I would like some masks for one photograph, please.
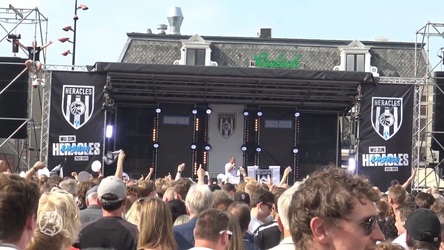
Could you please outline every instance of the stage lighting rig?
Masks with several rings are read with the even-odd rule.
[[[13,42],[12,43],[12,52],[14,53],[18,53],[19,51],[19,47],[20,45],[18,41],[21,39],[21,35],[20,34],[14,35],[16,34],[10,34],[9,36],[8,34],[8,39],[12,39],[7,41]]]
[[[298,118],[300,115],[300,113],[296,111],[295,113],[295,117]]]
[[[156,149],[160,147],[158,146],[160,146],[158,142],[154,142],[153,145],[153,147]]]
[[[107,125],[106,130],[106,138],[112,138],[113,134],[113,125]]]
[[[249,111],[245,110],[244,112],[243,110],[243,115],[246,116],[247,116],[249,115]]]
[[[10,4],[9,6],[9,10],[10,8],[16,15],[22,19],[24,18],[23,14],[19,11],[13,6]]]
[[[210,144],[206,144],[204,148],[206,151],[212,150],[210,149],[212,148]]]
[[[242,145],[241,148],[241,149],[243,152],[247,151],[247,146],[246,145]]]
[[[195,115],[199,112],[198,111],[197,109],[193,109],[192,112],[193,115]]]
[[[160,107],[157,107],[155,111],[156,111],[157,114],[160,114],[162,110],[161,109]]]
[[[298,148],[294,147],[296,148],[293,148],[292,152],[295,154],[298,154],[299,151]]]
[[[256,147],[256,152],[260,153],[262,150],[263,149],[259,146]]]
[[[264,114],[263,113],[262,111],[258,111],[257,114],[258,117],[260,117]]]
[[[192,143],[191,145],[191,149],[194,150],[196,150],[197,146],[195,143]]]
[[[212,113],[212,109],[211,108],[207,108],[206,113],[206,114],[210,115]]]

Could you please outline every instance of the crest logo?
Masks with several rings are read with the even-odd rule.
[[[381,136],[384,140],[388,141],[398,132],[402,125],[403,117],[403,98],[376,97],[372,97],[371,120],[372,125],[377,134]]]
[[[86,124],[90,119],[94,111],[94,86],[86,86],[68,85],[64,85],[63,88],[61,109],[66,121],[76,130],[80,128]]]
[[[236,129],[236,113],[218,113],[218,130],[220,134],[223,138],[227,139],[233,135]]]

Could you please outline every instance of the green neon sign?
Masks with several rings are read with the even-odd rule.
[[[268,58],[269,54],[267,53],[263,53],[259,55],[255,55],[256,66],[260,68],[293,68],[298,69],[301,56],[300,54],[295,56],[293,60],[289,60],[284,56],[286,55],[282,54],[275,60],[269,60]]]

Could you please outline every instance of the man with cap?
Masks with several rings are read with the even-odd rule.
[[[240,192],[236,192],[234,196],[234,201],[237,202],[242,202],[246,204],[250,207],[250,197],[248,193],[241,191]]]
[[[423,208],[419,208],[411,213],[408,217],[405,223],[405,227],[407,236],[406,243],[410,250],[419,249],[438,250],[440,246],[441,240],[441,224],[437,215],[432,211],[428,209]]]
[[[89,222],[94,221],[98,219],[103,217],[102,212],[102,208],[98,205],[97,200],[97,194],[98,186],[94,186],[94,187],[88,190],[86,194],[86,204],[87,208],[83,210],[80,211],[80,218],[82,225]]]
[[[138,230],[136,226],[126,221],[122,217],[122,213],[126,205],[126,188],[124,183],[121,179],[114,176],[110,176],[102,180],[97,190],[97,203],[102,207],[103,217],[95,221],[84,224],[79,236],[79,249],[100,249],[102,250],[121,249],[135,250],[137,248]]]

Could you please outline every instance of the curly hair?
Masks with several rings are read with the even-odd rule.
[[[296,249],[308,250],[312,241],[313,233],[310,226],[311,220],[316,217],[333,222],[337,219],[342,218],[353,211],[356,199],[364,205],[366,200],[373,202],[378,202],[379,197],[373,189],[372,185],[362,177],[336,167],[331,167],[322,171],[318,170],[303,183],[298,191],[293,194],[288,216],[290,219],[290,230]]]

